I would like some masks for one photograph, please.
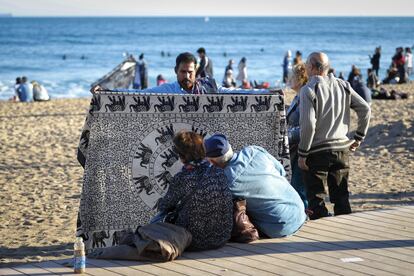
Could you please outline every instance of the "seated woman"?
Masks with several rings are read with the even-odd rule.
[[[233,214],[232,195],[227,185],[225,173],[221,168],[211,167],[205,159],[205,151],[203,145],[203,137],[195,132],[183,132],[178,133],[173,140],[176,152],[178,153],[181,161],[184,165],[181,171],[175,175],[170,185],[167,193],[160,201],[158,205],[158,209],[162,215],[173,210],[179,206],[174,224],[186,228],[193,236],[192,242],[189,248],[191,250],[203,250],[217,248],[224,245],[230,239],[232,228],[232,218]]]

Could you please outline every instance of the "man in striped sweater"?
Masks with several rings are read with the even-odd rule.
[[[326,54],[319,52],[314,52],[307,58],[306,69],[310,78],[307,84],[300,90],[300,121],[299,166],[304,172],[304,179],[307,190],[307,195],[311,212],[310,219],[317,219],[321,217],[329,216],[324,200],[326,194],[324,185],[328,186],[330,200],[334,205],[334,214],[338,215],[351,213],[348,188],[349,162],[349,152],[357,149],[367,133],[370,116],[370,107],[352,88],[349,83],[337,78],[332,74],[328,75],[329,61]],[[350,109],[354,110],[358,117],[358,127],[352,140],[347,137],[350,122]]]

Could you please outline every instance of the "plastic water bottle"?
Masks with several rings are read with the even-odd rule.
[[[75,242],[74,245],[74,273],[79,274],[85,273],[86,262],[85,251],[85,245],[84,245],[82,237],[77,237]]]

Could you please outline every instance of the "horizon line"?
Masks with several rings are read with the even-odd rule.
[[[137,17],[144,17],[148,18],[153,17],[160,17],[183,18],[215,18],[238,17],[244,17],[248,18],[261,17],[302,17],[306,18],[323,17],[342,17],[346,18],[377,17],[404,17],[408,18],[410,17],[414,17],[414,15],[361,15],[299,15],[301,14],[295,15],[242,15],[244,14],[236,15],[155,15],[94,15],[15,15],[11,13],[4,13],[0,12],[0,19],[4,15],[8,15],[2,18],[20,18],[28,17],[32,18],[41,17],[54,17],[52,18],[60,17],[64,18],[77,17],[94,17],[98,18],[105,17],[130,17],[128,18]]]

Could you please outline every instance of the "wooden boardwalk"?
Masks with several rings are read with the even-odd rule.
[[[287,238],[262,240],[249,244],[239,244],[231,243],[221,249],[194,253],[190,252],[185,254],[177,260],[167,263],[151,263],[124,261],[110,261],[87,259],[87,275],[244,275],[376,275],[414,275],[414,205],[384,210],[372,211],[322,219],[308,222],[296,235]],[[61,260],[27,264],[9,268],[0,268],[0,275],[71,275],[73,271],[68,265],[71,260]]]

